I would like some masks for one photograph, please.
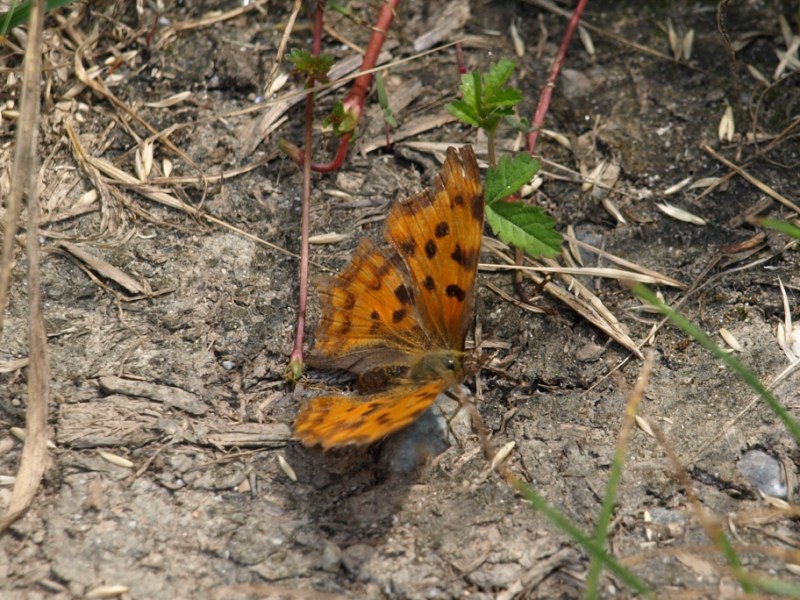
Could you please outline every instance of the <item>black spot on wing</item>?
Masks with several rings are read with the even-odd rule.
[[[437,248],[436,243],[432,240],[428,240],[425,245],[424,250],[425,248],[425,253],[428,259],[433,259],[437,252]]]
[[[429,274],[428,276],[426,276],[423,282],[424,287],[429,291],[433,291],[435,288],[435,283],[433,279]]]
[[[469,253],[463,252],[460,244],[457,244],[455,249],[451,255],[451,258],[462,267],[466,267],[469,266]]]
[[[438,239],[444,237],[449,234],[450,230],[448,222],[442,221],[436,225],[435,230],[435,235]]]
[[[414,239],[408,239],[399,241],[397,246],[401,253],[406,256],[413,256],[416,251],[416,243]]]
[[[446,287],[445,292],[447,296],[451,298],[455,298],[462,303],[465,300],[466,294],[462,288],[456,284],[451,284]]]
[[[344,297],[342,307],[345,310],[352,310],[355,305],[355,297],[352,293],[347,290],[343,290]]]
[[[392,317],[393,323],[397,324],[398,323],[403,320],[403,319],[407,313],[406,309],[402,308],[404,309],[399,309],[393,312]]]
[[[394,293],[398,300],[404,305],[409,303],[411,299],[411,296],[408,289],[404,284],[400,284],[394,291]]]
[[[352,327],[352,322],[349,316],[344,316],[344,317],[339,328],[339,333],[342,335],[346,335],[351,331]]]
[[[381,405],[377,402],[374,402],[369,404],[365,411],[364,411],[362,416],[366,417],[372,414],[379,409]]]
[[[471,209],[472,215],[474,219],[481,222],[483,221],[484,207],[484,202],[482,194],[475,194],[472,199]]]

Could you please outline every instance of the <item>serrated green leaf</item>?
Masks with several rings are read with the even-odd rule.
[[[505,88],[495,92],[489,97],[487,92],[487,100],[494,108],[507,107],[512,107],[519,103],[522,99],[522,95],[520,91],[514,88]]]
[[[486,94],[493,94],[502,88],[513,72],[516,65],[514,61],[502,57],[499,61],[490,67],[488,73],[483,80]]]
[[[497,167],[491,167],[487,170],[485,189],[486,204],[490,204],[507,197],[519,191],[522,186],[530,181],[539,169],[539,162],[526,153],[520,153],[516,157],[502,156]]]
[[[476,127],[480,127],[480,118],[474,110],[468,103],[462,100],[455,100],[447,105],[448,112],[456,118],[465,123]]]
[[[490,133],[494,132],[502,118],[513,114],[513,107],[521,101],[522,97],[521,92],[513,87],[504,87],[516,64],[509,59],[502,59],[497,63],[491,66],[488,73],[483,75],[477,72],[473,72],[462,76],[459,88],[463,99],[448,103],[448,111],[461,121],[473,126],[485,129]]]
[[[553,257],[561,252],[562,235],[555,230],[555,220],[541,208],[517,202],[496,202],[486,206],[486,219],[495,234],[503,241],[521,248],[529,255],[533,257]]]

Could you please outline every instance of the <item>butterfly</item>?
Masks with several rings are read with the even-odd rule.
[[[329,395],[313,398],[300,410],[295,422],[295,438],[307,445],[320,445],[325,449],[342,446],[371,444],[409,425],[433,404],[438,395],[465,379],[463,361],[466,335],[473,319],[476,275],[483,229],[484,197],[476,157],[470,145],[457,150],[449,147],[441,172],[434,179],[433,187],[394,204],[386,217],[384,236],[388,246],[382,248],[368,239],[362,240],[345,269],[322,284],[319,289],[322,316],[315,335],[315,346],[307,362],[316,367],[346,369],[362,377],[362,381],[387,378],[391,384],[380,392],[357,395]]]

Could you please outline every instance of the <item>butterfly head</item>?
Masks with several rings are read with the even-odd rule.
[[[409,377],[412,381],[419,382],[438,380],[456,381],[462,379],[463,367],[463,352],[444,349],[432,350],[423,353],[414,361],[409,370]]]

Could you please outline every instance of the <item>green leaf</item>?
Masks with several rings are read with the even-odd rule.
[[[763,227],[777,231],[785,234],[796,239],[800,239],[800,229],[786,221],[767,219],[760,219],[760,223]]]
[[[506,156],[501,157],[499,164],[495,167],[489,167],[486,177],[485,196],[488,205],[518,192],[522,186],[530,181],[539,169],[539,162],[526,153],[522,153],[513,158]]]
[[[505,116],[505,121],[514,129],[524,134],[530,133],[532,129],[529,120],[525,117],[518,117],[515,115]]]
[[[516,65],[512,60],[505,58],[501,58],[498,62],[490,67],[488,73],[484,78],[485,95],[489,96],[503,90],[504,85],[510,77]]]
[[[327,74],[333,63],[333,58],[326,55],[314,56],[307,50],[297,48],[293,48],[285,59],[294,65],[295,70],[302,74],[308,79],[323,83],[328,81]]]
[[[481,122],[480,117],[472,105],[463,100],[455,100],[447,105],[448,112],[454,117],[463,122],[474,127],[479,128],[481,127]]]
[[[486,205],[486,218],[494,233],[503,241],[521,248],[529,255],[533,257],[552,257],[560,253],[561,249],[562,237],[555,229],[555,220],[539,207],[527,205],[520,202],[497,202]]]
[[[522,96],[520,91],[512,87],[505,86],[515,67],[515,63],[507,59],[502,59],[492,66],[486,74],[475,72],[463,75],[461,80],[460,91],[463,99],[448,103],[448,111],[456,118],[467,124],[484,129],[491,134],[495,131],[501,119],[513,115],[513,107],[521,101]]]
[[[384,119],[391,127],[396,128],[398,127],[398,123],[389,104],[383,76],[378,72],[375,79],[379,102],[383,112]]]
[[[331,113],[323,120],[323,126],[332,128],[335,134],[341,136],[347,133],[354,133],[358,120],[352,112],[346,110],[342,101],[337,101],[333,106]]]

